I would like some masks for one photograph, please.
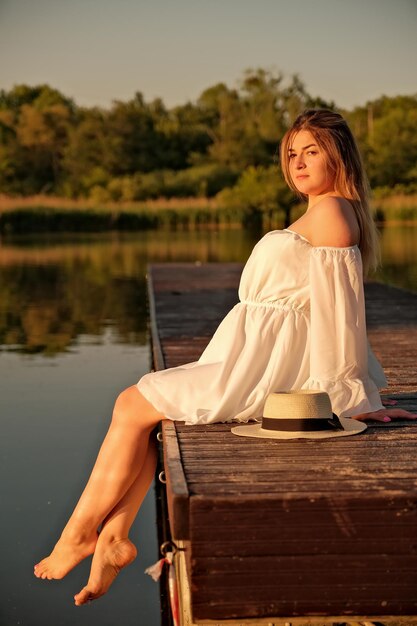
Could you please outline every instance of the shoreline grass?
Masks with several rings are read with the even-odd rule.
[[[112,230],[141,230],[159,228],[179,229],[240,227],[245,219],[244,211],[236,208],[222,208],[213,200],[202,198],[167,199],[163,198],[146,202],[100,203],[89,200],[73,200],[44,196],[37,196],[22,198],[11,198],[2,196],[0,200],[0,233],[13,235],[25,233],[54,232],[100,232]]]
[[[4,235],[49,232],[100,232],[112,230],[140,230],[160,228],[174,229],[241,228],[253,223],[262,224],[270,228],[281,228],[284,223],[284,211],[279,207],[272,211],[263,212],[243,207],[228,207],[221,204],[214,198],[197,197],[179,198],[161,198],[154,200],[135,202],[113,202],[101,203],[88,199],[72,199],[42,195],[26,197],[11,197],[2,195],[0,199],[0,233]],[[373,204],[376,221],[381,224],[412,224],[417,222],[417,194],[397,194],[374,199]],[[299,206],[294,206],[292,213],[299,213]]]
[[[219,207],[219,203],[213,198],[200,197],[166,198],[151,199],[144,201],[97,202],[96,200],[86,198],[72,199],[56,196],[40,195],[12,197],[0,194],[0,214],[4,211],[31,208],[75,209],[82,210],[88,209],[103,210],[132,210],[137,211],[145,209],[153,210],[168,209],[182,210],[191,209],[200,209],[205,208],[214,209]]]
[[[383,220],[386,222],[396,220],[404,221],[417,219],[417,194],[394,193],[391,195],[387,195],[383,197],[377,197],[373,199],[372,204],[378,219],[379,215],[383,216]]]

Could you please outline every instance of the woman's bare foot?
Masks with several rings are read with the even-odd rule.
[[[50,555],[34,566],[34,573],[37,578],[48,579],[61,579],[71,570],[86,557],[94,553],[97,542],[98,533],[94,532],[90,537],[84,537],[81,539],[71,540],[63,533]]]
[[[135,558],[137,554],[136,547],[128,538],[108,540],[101,535],[97,544],[93,557],[89,580],[87,584],[79,593],[74,596],[75,604],[79,606],[87,603],[98,598],[106,593],[113,581],[119,573],[122,568],[130,564]]]

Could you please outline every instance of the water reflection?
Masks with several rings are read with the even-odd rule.
[[[382,282],[383,282],[416,292],[417,292],[417,224],[410,224],[408,225],[394,225],[385,227],[381,233],[382,266],[375,277]]]
[[[118,342],[143,344],[145,340],[146,320],[146,265],[152,261],[215,261],[240,260],[248,257],[253,239],[241,230],[203,233],[181,233],[151,232],[139,233],[129,237],[116,235],[69,241],[64,239],[26,239],[3,244],[0,250],[0,269],[2,278],[0,288],[0,345],[9,349],[51,355],[67,350],[78,336],[83,334],[94,335],[98,341],[109,324],[114,325]]]
[[[143,345],[146,341],[146,267],[149,262],[196,261],[245,261],[260,234],[239,230],[222,231],[176,232],[159,231],[139,233],[129,236],[116,234],[82,237],[27,238],[3,243],[0,249],[0,345],[3,349],[52,355],[69,350],[79,335],[90,335],[100,342],[107,328],[112,325],[116,342]],[[417,291],[417,226],[384,228],[382,236],[383,266],[376,275],[379,280]]]

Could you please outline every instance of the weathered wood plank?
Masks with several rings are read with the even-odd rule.
[[[189,491],[183,468],[181,455],[176,434],[175,425],[168,420],[164,420],[162,424],[163,440],[164,462],[165,473],[167,482],[167,496],[171,533],[174,540],[177,538],[187,538],[189,534]]]
[[[415,543],[417,524],[417,508],[405,498],[400,509],[398,500],[374,499],[369,507],[360,494],[352,501],[334,497],[329,498],[299,500],[300,496],[282,500],[258,496],[250,499],[245,496],[224,498],[195,495],[191,500],[190,525],[191,530],[193,598],[194,615],[215,618],[220,614],[230,617],[237,616],[236,607],[241,605],[243,588],[245,611],[268,611],[273,606],[277,615],[309,614],[323,611],[332,613],[345,612],[382,613],[414,614],[417,608],[415,573],[417,569],[417,553],[410,554],[410,546]],[[402,513],[402,521],[398,522],[398,513]],[[385,541],[390,528],[390,541]]]
[[[166,367],[165,361],[163,355],[157,319],[157,315],[155,299],[156,292],[153,281],[153,276],[150,270],[147,275],[148,296],[149,312],[149,320],[151,333],[152,351],[153,362],[155,369],[160,370]]]
[[[346,616],[314,617],[279,617],[255,618],[232,620],[211,620],[203,619],[198,621],[193,618],[191,606],[191,593],[189,576],[190,564],[186,562],[189,554],[189,545],[181,541],[177,541],[179,550],[174,557],[177,575],[181,618],[181,626],[306,626],[417,626],[417,620],[410,617],[392,616],[384,616],[384,624],[380,622],[378,617],[350,616],[346,622]]]

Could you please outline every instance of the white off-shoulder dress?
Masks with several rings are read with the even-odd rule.
[[[242,272],[239,288],[239,301],[222,321],[198,361],[173,368],[146,374],[137,383],[138,390],[168,419],[184,421],[188,424],[207,424],[217,422],[246,422],[251,419],[261,419],[266,396],[271,392],[295,389],[315,389],[325,391],[329,394],[334,412],[342,418],[382,408],[378,389],[386,386],[385,376],[367,341],[361,255],[358,247],[314,247],[304,238],[289,229],[270,231],[256,244]]]

